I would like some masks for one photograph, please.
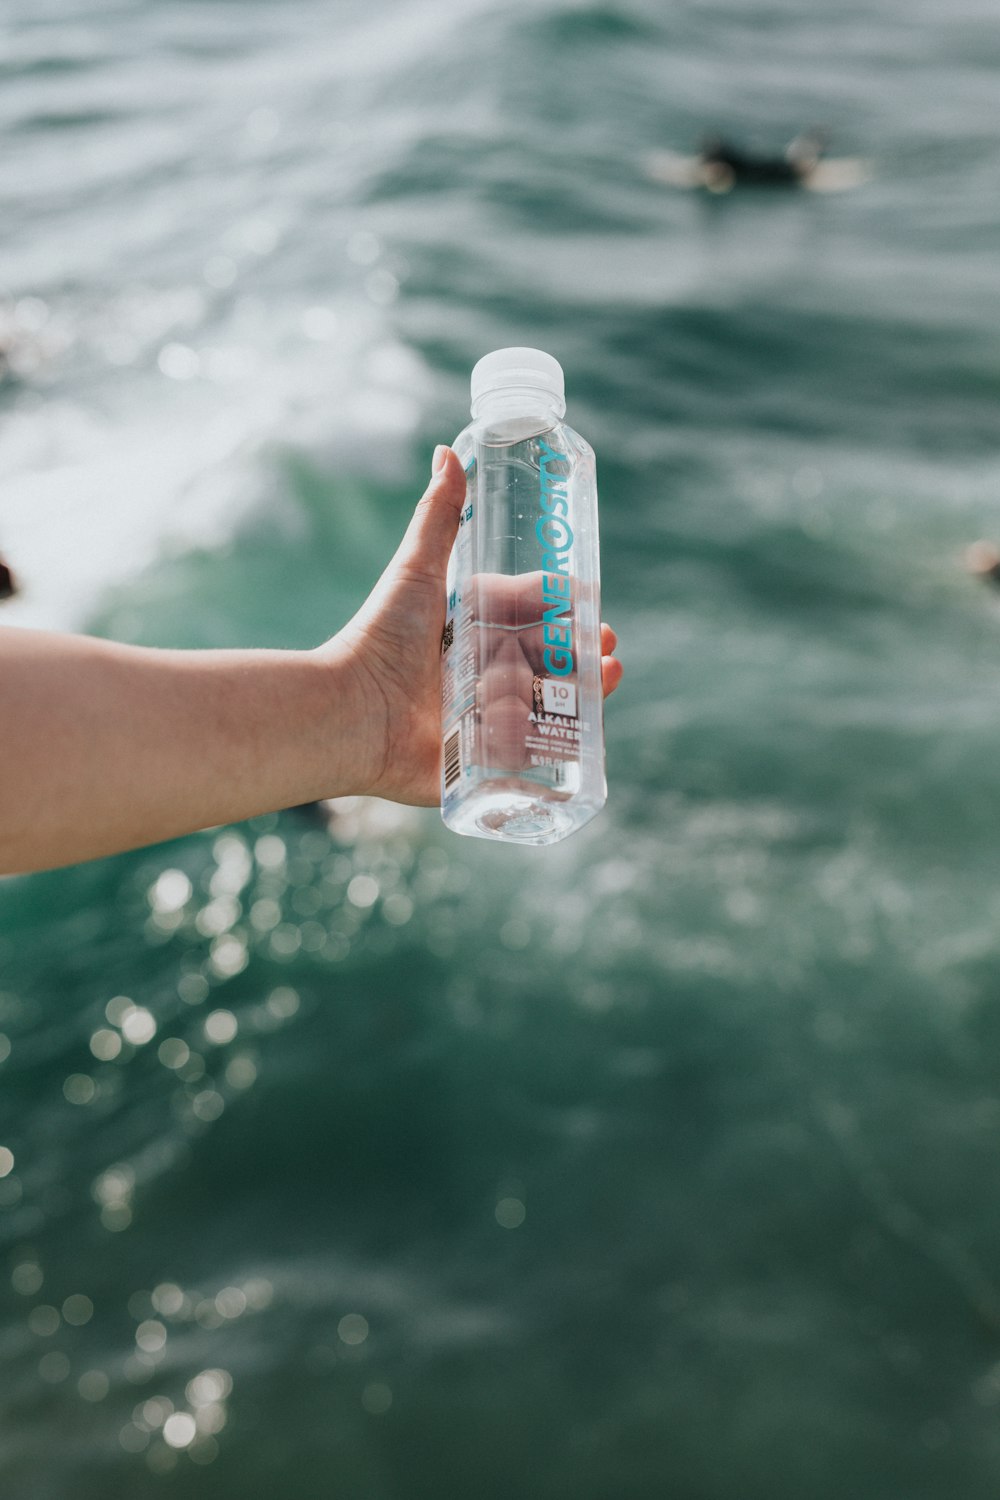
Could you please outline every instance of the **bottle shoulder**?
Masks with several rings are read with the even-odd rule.
[[[594,449],[581,434],[564,422],[560,427],[560,432],[566,451],[580,458],[593,462],[595,458]]]
[[[500,453],[529,441],[543,441],[550,447],[566,455],[574,464],[578,462],[593,464],[595,460],[594,449],[574,428],[561,421],[513,435],[506,441],[496,441],[496,433],[484,422],[471,421],[459,434],[451,445],[467,469],[482,448]]]

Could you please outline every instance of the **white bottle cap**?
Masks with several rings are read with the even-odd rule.
[[[554,357],[538,349],[523,347],[513,347],[493,351],[479,360],[473,369],[471,379],[472,412],[474,416],[481,401],[490,394],[509,391],[535,391],[550,395],[561,417],[565,411],[564,378],[562,367]]]

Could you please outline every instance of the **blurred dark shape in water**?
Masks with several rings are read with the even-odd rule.
[[[824,130],[813,130],[796,137],[777,155],[758,153],[744,148],[721,136],[708,136],[703,143],[699,155],[705,185],[716,191],[723,191],[737,184],[802,186],[815,169],[825,151],[829,133]]]
[[[965,552],[965,564],[969,573],[981,579],[985,582],[1000,586],[1000,549],[993,543],[980,539],[970,545]]]
[[[802,188],[823,192],[841,191],[865,181],[869,174],[867,164],[859,158],[825,159],[829,132],[820,126],[798,134],[777,154],[752,150],[721,135],[706,135],[697,156],[690,157],[667,151],[655,153],[648,159],[647,172],[653,179],[671,186],[687,188],[704,188],[715,194],[726,194],[735,187]]]

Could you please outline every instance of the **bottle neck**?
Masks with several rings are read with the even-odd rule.
[[[485,423],[491,426],[524,420],[537,423],[543,429],[553,425],[562,419],[565,413],[565,402],[553,393],[532,388],[505,388],[481,394],[472,404],[472,419],[478,423]]]

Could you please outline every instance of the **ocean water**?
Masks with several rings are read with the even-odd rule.
[[[24,585],[0,623],[77,627],[145,643],[314,645],[338,627],[371,587],[423,487],[432,446],[464,426],[470,365],[492,346],[533,342],[565,364],[570,418],[599,454],[605,616],[617,626],[628,677],[607,710],[610,804],[584,833],[549,850],[500,849],[448,835],[434,813],[361,802],[276,815],[73,869],[0,882],[0,1484],[16,1500],[145,1500],[145,1496],[531,1500],[992,1500],[1000,1487],[1000,869],[1000,598],[965,573],[963,548],[1000,532],[997,86],[1000,36],[986,0],[799,4],[788,0],[500,0],[266,3],[250,0],[9,0],[0,19],[0,309],[12,366],[0,389],[0,545]],[[870,181],[845,194],[671,192],[645,175],[646,155],[720,129],[771,150],[816,122],[830,128],[833,153],[867,158]]]

